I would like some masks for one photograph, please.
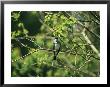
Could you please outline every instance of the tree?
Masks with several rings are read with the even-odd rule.
[[[12,49],[12,54],[11,52],[12,58],[12,76],[45,76],[60,76],[62,77],[67,76],[65,77],[72,76],[74,77],[79,76],[99,76],[100,70],[100,20],[100,16],[98,11],[72,11],[74,12],[66,11],[44,11],[40,12],[34,11],[13,11],[11,15],[12,15],[11,19],[12,25],[11,37]],[[54,66],[52,66],[53,52],[54,50],[52,49],[53,45],[52,39],[57,36],[60,40],[61,44],[61,50],[56,61],[55,62]]]

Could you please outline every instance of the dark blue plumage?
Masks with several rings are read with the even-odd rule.
[[[54,44],[53,48],[54,52],[54,56],[53,60],[56,60],[58,54],[61,48],[61,44],[57,37],[53,40],[53,46]]]

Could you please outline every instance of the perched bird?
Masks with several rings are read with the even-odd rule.
[[[58,54],[61,49],[61,44],[58,38],[59,37],[55,37],[55,39],[53,41],[53,51],[54,49],[53,53],[54,51],[54,56],[53,60],[56,60]]]

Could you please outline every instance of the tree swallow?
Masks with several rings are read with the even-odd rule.
[[[53,60],[56,60],[58,54],[61,49],[61,44],[57,37],[55,37],[55,39],[53,41],[53,51],[54,49],[53,53],[54,51],[54,56]]]

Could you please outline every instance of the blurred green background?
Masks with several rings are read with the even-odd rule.
[[[14,77],[96,77],[100,76],[100,12],[98,11],[12,11],[11,14],[11,61],[12,59],[11,66],[11,76]],[[57,60],[53,61],[53,55],[54,57],[53,50],[53,41],[54,37],[58,37],[61,43],[61,50],[57,56]]]

